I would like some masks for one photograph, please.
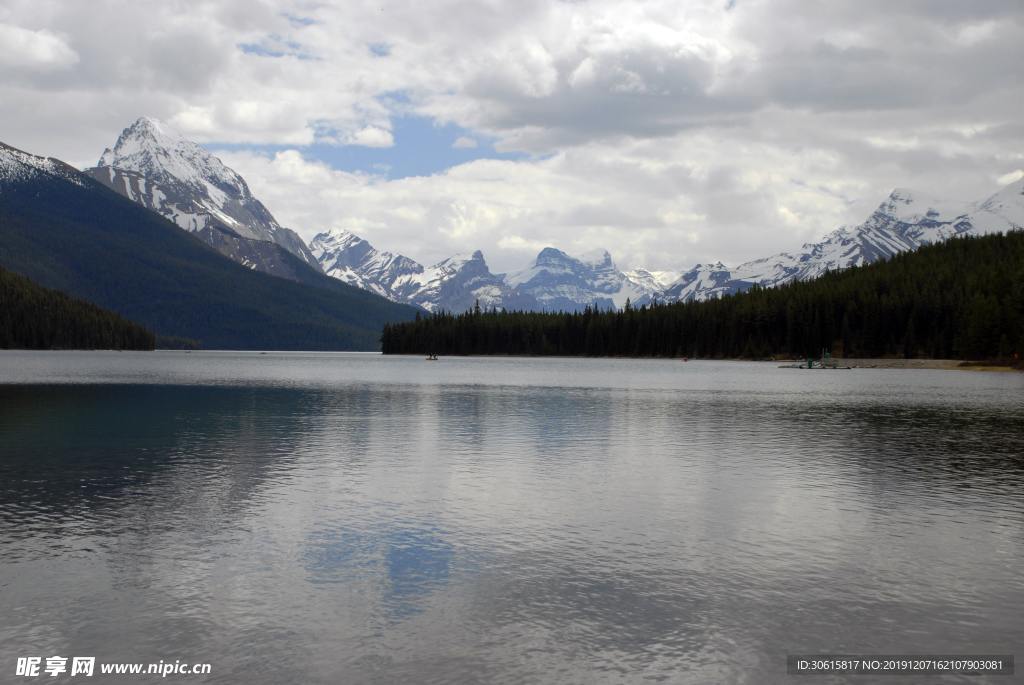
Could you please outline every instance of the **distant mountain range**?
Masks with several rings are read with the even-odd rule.
[[[748,262],[731,269],[721,264],[699,265],[684,273],[660,295],[667,301],[703,300],[711,297],[743,291],[756,284],[767,288],[796,280],[809,280],[825,273],[871,263],[959,235],[981,235],[1024,228],[1024,179],[1003,188],[994,195],[976,203],[949,203],[906,189],[895,189],[866,221],[856,226],[839,228],[817,243],[805,244],[798,252],[785,252]]]
[[[670,284],[666,272],[639,271],[619,272],[608,252],[603,250],[584,257],[573,257],[553,247],[543,249],[530,266],[516,273],[492,274],[480,250],[468,255],[457,255],[427,267],[408,257],[377,250],[366,241],[348,231],[332,230],[315,236],[310,245],[326,274],[397,301],[418,305],[429,311],[463,311],[478,303],[484,308],[558,311],[578,311],[589,305],[605,309],[622,308],[628,299],[638,304],[648,301]]]
[[[978,235],[1024,228],[1024,179],[979,202],[963,204],[944,202],[906,189],[895,189],[866,221],[856,226],[839,228],[817,243],[805,244],[800,251],[779,253],[730,268],[721,263],[700,264],[681,272],[621,271],[605,249],[577,258],[551,247],[544,248],[528,268],[507,274],[492,274],[480,252],[451,258],[426,268],[411,258],[377,250],[360,237],[338,229],[317,235],[310,245],[326,274],[397,301],[412,303],[429,310],[463,311],[478,301],[483,308],[578,311],[588,306],[604,309],[622,307],[628,299],[637,306],[654,300],[665,302],[702,300],[743,291],[755,286],[772,287],[796,280],[807,280],[828,272],[870,263],[959,235]]]
[[[698,265],[676,271],[620,270],[607,250],[600,249],[575,257],[553,247],[544,248],[527,268],[509,273],[493,273],[481,252],[453,256],[428,267],[409,257],[378,250],[354,233],[335,229],[315,236],[308,248],[296,232],[281,227],[264,205],[254,197],[244,179],[210,153],[157,120],[143,117],[124,130],[113,147],[104,151],[97,165],[85,172],[130,199],[166,217],[232,259],[248,267],[300,282],[316,283],[321,273],[394,301],[429,310],[463,311],[478,302],[481,306],[513,309],[578,311],[588,306],[606,309],[623,307],[628,300],[637,305],[657,300],[665,302],[701,300],[746,290],[755,285],[769,287],[879,260],[957,235],[1010,230],[1024,226],[1023,182],[1017,182],[983,201],[967,204],[950,203],[903,189],[896,189],[862,225],[839,228],[818,243],[806,244],[797,252],[784,252],[730,268],[720,263]]]
[[[204,347],[238,349],[377,350],[383,324],[412,319],[417,310],[320,274],[298,256],[283,250],[284,257],[302,276],[302,283],[258,272],[253,264],[241,265],[220,254],[198,235],[184,230],[144,205],[129,200],[93,178],[57,160],[35,156],[0,143],[0,265],[39,284],[98,305],[145,326],[160,336],[194,340]],[[255,217],[262,206],[252,199],[247,205]],[[239,214],[242,210],[228,200],[223,204]],[[243,182],[235,189],[250,200]],[[269,223],[268,235],[282,235]],[[146,180],[147,192],[154,187]]]
[[[819,242],[804,245],[799,251],[779,253],[731,268],[717,262],[674,271],[622,270],[605,249],[574,257],[554,247],[544,248],[526,268],[508,273],[492,273],[481,251],[456,255],[428,267],[404,255],[377,250],[363,238],[344,230],[331,230],[315,236],[308,247],[296,232],[281,226],[266,207],[253,195],[244,179],[214,155],[155,119],[144,117],[129,126],[84,174],[189,232],[216,251],[247,268],[320,288],[327,277],[391,300],[430,311],[464,311],[478,302],[482,307],[547,311],[622,308],[628,300],[637,306],[655,300],[663,302],[701,300],[750,289],[754,284],[769,287],[879,260],[957,235],[1012,230],[1024,227],[1024,181],[1019,181],[976,203],[954,204],[902,189],[895,190],[863,224],[836,229]],[[74,184],[82,182],[73,168],[62,167]]]

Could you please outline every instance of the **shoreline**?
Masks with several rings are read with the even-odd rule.
[[[1024,365],[1018,366],[983,360],[935,359],[925,358],[843,358],[835,357],[835,361],[843,368],[860,369],[920,369],[1024,373]],[[0,352],[50,352],[57,353],[80,352],[114,352],[213,353],[284,354],[351,353],[388,357],[418,357],[423,355],[417,353],[399,354],[370,350],[254,350],[203,349],[189,350],[159,348],[152,350],[130,349],[53,349],[3,348]],[[442,358],[461,358],[586,359],[684,361],[682,357],[585,356],[577,355],[524,355],[488,354],[476,355],[441,354]],[[796,364],[806,362],[805,358],[765,358],[755,359],[733,358],[690,358],[686,361],[711,361],[777,364]]]
[[[1024,366],[1018,367],[985,360],[937,359],[927,358],[841,358],[837,357],[833,360],[843,367],[879,369],[918,369],[1007,372],[1015,371],[1024,373]],[[795,364],[806,362],[806,358],[771,357],[754,359],[746,358],[658,357],[563,355],[495,354],[439,354],[440,358],[467,358],[578,359],[677,361],[697,362],[706,361],[787,364]],[[422,356],[422,353],[381,353],[385,357]]]
[[[1009,365],[980,361],[949,359],[861,358],[833,358],[837,363],[848,366],[854,369],[861,368],[884,369],[918,369],[1007,372],[1022,371]],[[790,361],[797,362],[806,360],[771,360],[786,362]]]

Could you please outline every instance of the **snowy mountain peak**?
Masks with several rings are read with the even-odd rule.
[[[1024,228],[1024,178],[1005,187],[982,202],[966,203],[940,200],[906,188],[895,188],[863,224],[836,228],[819,242],[805,244],[800,250],[779,253],[730,268],[720,261],[697,265],[685,271],[618,270],[609,251],[600,249],[575,257],[555,247],[544,247],[527,268],[502,275],[491,274],[481,252],[451,257],[432,266],[398,277],[388,287],[391,298],[420,305],[429,310],[463,311],[479,300],[482,306],[555,311],[579,311],[585,307],[622,308],[627,300],[637,306],[651,302],[702,300],[741,292],[755,285],[771,287],[877,261],[951,237]],[[363,250],[364,241],[347,233],[332,233],[333,239],[353,258]],[[372,280],[372,270],[363,267],[363,274]],[[329,264],[319,251],[318,256],[327,269]]]
[[[546,247],[538,253],[533,266],[538,267],[573,268],[581,265],[594,269],[614,269],[615,267],[611,254],[606,250],[602,248],[595,249],[579,255],[573,256],[563,251],[553,247]]]
[[[319,271],[320,266],[300,237],[291,230],[281,227],[262,203],[253,196],[245,180],[202,146],[188,139],[163,122],[151,117],[141,117],[122,131],[113,147],[105,150],[97,167],[85,171],[115,190],[159,213],[186,230],[198,233],[220,232],[220,236],[206,235],[211,243],[246,241],[262,241],[275,243]],[[231,257],[250,266],[256,262],[245,255],[244,249]]]
[[[577,256],[578,261],[593,267],[610,267],[614,268],[614,264],[610,253],[605,249],[599,248]]]
[[[641,278],[633,279],[617,269],[608,250],[599,249],[580,257],[573,257],[556,248],[548,247],[540,252],[532,265],[524,270],[507,274],[504,279],[508,285],[537,300],[542,308],[550,310],[574,310],[589,306],[604,308],[622,307],[627,299],[635,303],[659,290]]]
[[[920,192],[904,188],[896,188],[890,194],[886,200],[879,205],[876,214],[884,215],[903,223],[912,224],[928,220],[937,221],[950,221],[968,212],[970,208],[963,203],[941,200]]]
[[[892,190],[888,197],[889,201],[896,203],[901,203],[908,204],[914,202],[914,197],[921,195],[911,189],[902,187],[897,187]]]
[[[431,267],[433,269],[442,269],[454,271],[458,271],[466,268],[469,266],[487,268],[486,262],[483,255],[482,251],[477,250],[469,255],[459,254],[454,255],[442,260]]]
[[[554,247],[544,247],[538,254],[534,263],[535,266],[540,266],[548,264],[556,264],[571,260],[572,258],[564,252]]]
[[[315,257],[319,260],[325,255],[335,252],[358,248],[364,250],[373,250],[372,246],[362,238],[346,230],[334,228],[315,236],[310,243],[310,248]]]
[[[976,205],[976,212],[979,217],[983,217],[979,224],[986,226],[987,232],[1024,229],[1024,177],[1004,187]]]
[[[975,235],[1024,227],[1024,197],[1014,194],[1014,188],[1005,188],[981,203],[967,203],[937,199],[913,190],[897,187],[861,225],[839,227],[817,243],[805,244],[800,252],[785,252],[748,262],[730,270],[722,265],[700,266],[686,273],[665,292],[668,300],[702,299],[746,290],[754,284],[770,287],[797,280],[809,280],[825,273],[871,263],[959,235]]]
[[[720,261],[708,264],[699,264],[695,265],[694,269],[707,271],[709,272],[727,270],[728,268]]]
[[[218,158],[196,143],[189,140],[167,125],[152,117],[141,117],[130,126],[123,130],[113,148],[108,148],[101,157],[98,166],[107,166],[137,172],[154,181],[174,180],[187,185],[220,203],[226,202],[229,198],[243,201],[251,199],[251,193],[243,178],[228,167]]]
[[[159,120],[145,116],[139,118],[131,125],[123,130],[115,144],[115,148],[106,148],[98,161],[97,166],[114,166],[124,158],[131,157],[134,153],[147,149],[154,150],[158,148],[173,149],[178,141],[184,141],[183,136],[172,131]]]
[[[310,244],[311,252],[318,261],[324,273],[350,284],[376,293],[397,301],[403,301],[399,283],[400,279],[423,273],[423,266],[406,257],[375,249],[368,241],[346,230],[332,229],[314,237]]]
[[[649,270],[641,268],[624,272],[625,277],[642,288],[654,293],[658,293],[664,290],[679,278],[682,274],[681,272],[671,271],[665,271]]]

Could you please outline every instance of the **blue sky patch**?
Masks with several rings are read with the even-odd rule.
[[[236,46],[244,53],[264,57],[277,58],[292,56],[302,60],[309,60],[316,59],[313,55],[305,51],[300,43],[276,35],[272,35],[260,43],[241,43]]]
[[[288,23],[297,28],[313,25],[319,23],[317,20],[310,17],[306,17],[285,12],[281,14],[290,22]]]
[[[376,148],[352,145],[335,145],[318,143],[308,146],[272,145],[212,144],[206,146],[212,150],[254,151],[270,154],[287,149],[299,149],[306,158],[321,161],[335,169],[383,176],[391,180],[414,176],[427,176],[440,173],[454,166],[478,159],[520,160],[529,158],[528,154],[517,152],[498,152],[494,147],[494,139],[476,134],[454,124],[438,125],[429,117],[408,114],[392,118],[393,147],[387,148]],[[478,143],[475,148],[453,147],[456,140],[470,137]]]

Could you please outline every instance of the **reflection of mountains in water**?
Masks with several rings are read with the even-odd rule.
[[[218,655],[219,677],[228,681],[389,682],[533,681],[564,668],[574,676],[627,667],[669,680],[683,669],[707,682],[738,682],[755,670],[767,674],[791,645],[842,634],[873,648],[900,639],[907,650],[922,650],[939,638],[1020,641],[1019,489],[1024,480],[1024,413],[976,375],[906,372],[910,387],[836,383],[767,367],[690,364],[687,377],[711,369],[700,388],[651,387],[643,368],[672,372],[671,363],[544,361],[545,379],[603,384],[618,365],[638,387],[564,387],[376,382],[326,371],[333,358],[311,372],[305,358],[277,386],[0,386],[0,524],[0,584],[7,602],[0,640],[54,626],[38,650],[66,648],[69,634],[87,650]],[[452,360],[444,375],[459,365],[505,380],[534,361]],[[422,369],[420,360],[387,360],[388,367]]]
[[[151,515],[169,514],[199,503],[237,514],[275,469],[292,460],[295,448],[303,439],[299,417],[270,413],[290,391],[263,389],[194,386],[90,385],[39,386],[0,386],[0,430],[6,438],[0,450],[4,474],[0,484],[0,499],[5,507],[17,507],[19,500],[43,507],[49,515],[62,516],[86,506],[91,509],[110,509],[110,515],[138,501],[133,496],[144,495]]]
[[[410,457],[381,446],[406,442],[413,456],[427,447],[444,450],[479,466],[486,467],[489,453],[513,442],[551,468],[578,452],[597,458],[624,434],[621,426],[645,424],[678,433],[684,449],[710,449],[775,433],[786,436],[784,448],[797,460],[802,453],[818,458],[877,455],[880,466],[897,479],[915,474],[941,478],[1024,470],[1014,436],[1024,434],[1024,422],[1012,411],[1005,415],[989,406],[973,411],[935,407],[867,404],[815,405],[789,400],[763,402],[755,396],[624,393],[575,388],[413,387],[325,389],[314,388],[106,385],[0,386],[0,427],[6,439],[0,447],[0,502],[9,514],[27,500],[57,516],[81,506],[118,509],[120,496],[145,490],[158,503],[168,478],[188,480],[189,488],[173,487],[167,498],[169,510],[180,510],[184,498],[237,511],[267,483],[310,458],[335,460],[339,467],[364,469],[369,452],[395,465]],[[421,441],[429,435],[444,443],[425,446]],[[636,444],[645,443],[645,435],[636,434]]]

